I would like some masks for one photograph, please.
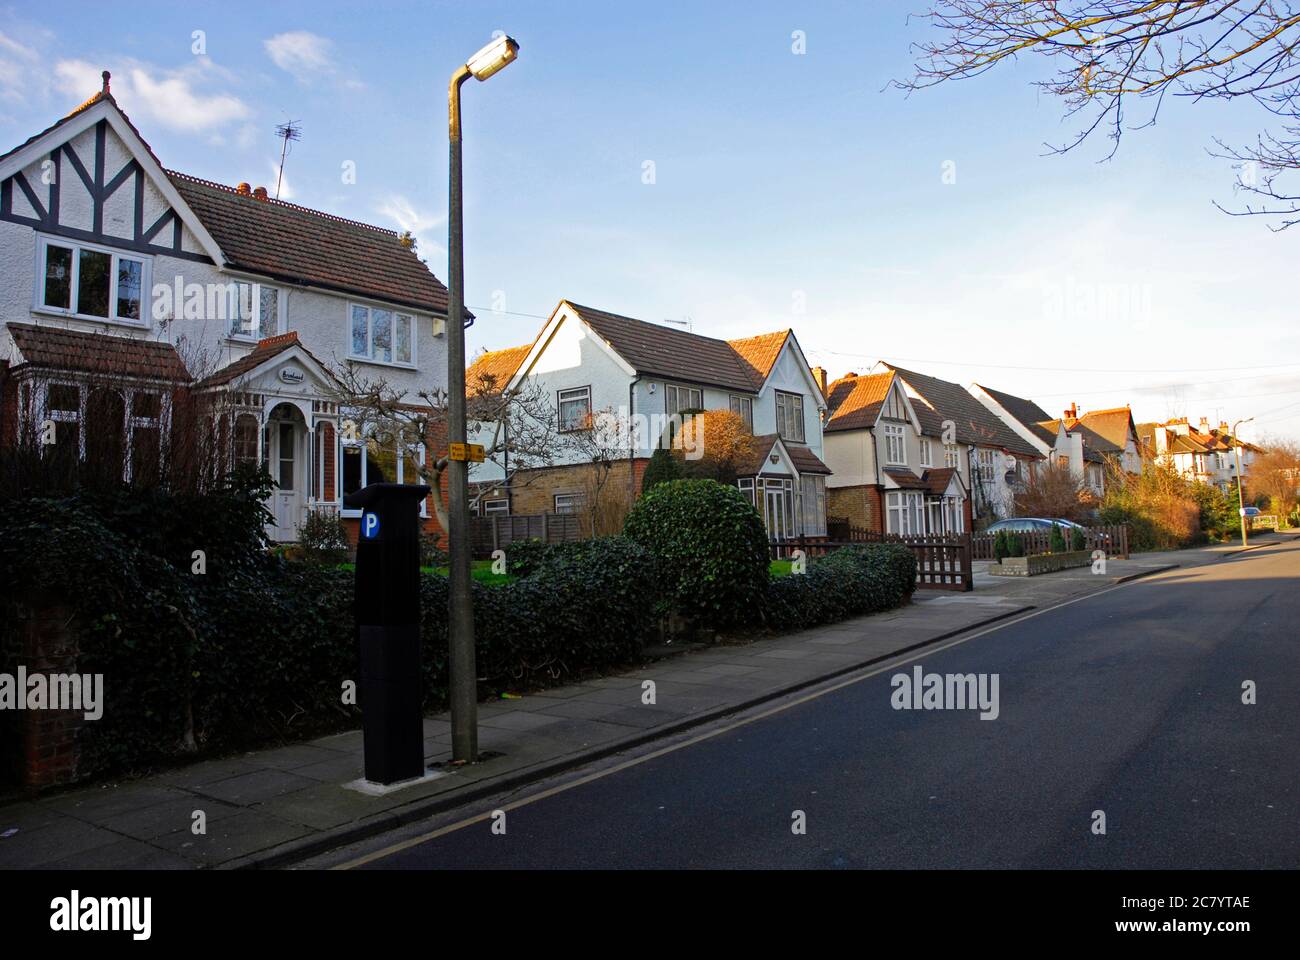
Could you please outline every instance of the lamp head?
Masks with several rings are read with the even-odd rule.
[[[466,66],[474,77],[480,81],[486,80],[516,59],[519,47],[518,43],[509,36],[502,35],[485,46],[468,59]]]

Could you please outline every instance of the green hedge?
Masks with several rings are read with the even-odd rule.
[[[751,622],[756,608],[760,604],[769,579],[769,551],[765,528],[755,509],[736,488],[704,478],[663,482],[644,494],[634,505],[625,522],[624,535],[645,547],[656,560],[661,613],[671,609],[714,629],[738,626]]]
[[[810,563],[805,573],[770,579],[761,607],[762,621],[774,630],[796,630],[887,610],[907,602],[916,586],[916,559],[911,549],[902,545],[885,543],[841,548]]]

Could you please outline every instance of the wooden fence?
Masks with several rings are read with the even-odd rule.
[[[911,549],[917,561],[917,588],[966,592],[973,589],[973,575],[970,537],[965,535],[947,536],[903,536],[877,533],[866,529],[847,526],[847,531],[842,527],[837,527],[838,539],[818,539],[802,538],[770,541],[772,559],[789,559],[797,549],[810,558],[820,557],[838,548],[866,543],[897,543]]]
[[[1086,549],[1090,551],[1100,549],[1110,558],[1123,558],[1128,556],[1129,550],[1128,525],[1122,524],[1088,527],[1085,534]],[[1051,552],[1051,529],[1044,531],[1019,532],[1024,543],[1026,556]],[[972,536],[973,559],[978,560],[993,560],[995,534],[981,533]],[[1062,534],[1069,549],[1072,536],[1070,529],[1062,528]]]
[[[504,548],[513,542],[531,539],[540,539],[550,543],[555,543],[582,539],[580,519],[576,514],[545,513],[536,515],[494,515],[470,518],[470,539],[472,555],[477,559],[490,557],[493,551]]]

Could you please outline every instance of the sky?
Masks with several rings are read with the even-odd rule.
[[[793,327],[809,360],[837,376],[883,360],[962,383],[976,382],[1035,400],[1049,412],[1131,405],[1138,422],[1181,416],[1218,422],[1255,417],[1243,437],[1300,436],[1300,329],[1292,301],[1300,228],[1278,233],[1259,217],[1229,217],[1213,205],[1240,206],[1232,164],[1211,155],[1215,139],[1248,144],[1269,121],[1251,104],[1168,102],[1155,126],[1126,133],[1115,156],[1103,137],[1060,156],[1048,149],[1078,132],[1059,102],[1032,86],[1047,66],[1029,61],[908,96],[889,85],[911,75],[924,0],[772,2],[442,2],[55,2],[0,6],[0,153],[40,131],[97,91],[105,68],[119,102],[167,167],[223,183],[275,186],[280,150],[275,125],[294,120],[303,132],[287,156],[280,197],[332,213],[413,233],[434,275],[446,279],[446,87],[451,71],[501,30],[520,42],[519,60],[488,81],[464,88],[465,298],[478,317],[468,333],[470,353],[530,342],[561,298],[726,339]]]

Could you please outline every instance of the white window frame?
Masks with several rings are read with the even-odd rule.
[[[367,486],[367,464],[366,449],[369,439],[358,434],[352,437],[346,437],[341,429],[335,429],[336,439],[335,470],[336,474],[335,487],[336,501],[341,503],[345,495],[344,486],[344,447],[356,447],[361,449],[361,473],[359,490]],[[420,483],[418,476],[410,480],[404,480],[406,456],[403,445],[399,444],[396,450],[397,456],[396,461],[397,477],[394,482],[403,483]],[[343,507],[340,511],[340,516],[347,518],[360,518],[364,510]],[[425,444],[417,444],[416,448],[418,461],[424,462],[427,454]],[[427,498],[420,501],[419,517],[424,518],[428,517]]]
[[[481,501],[482,509],[483,516],[498,515],[509,515],[509,498],[499,498],[485,499]]]
[[[960,458],[958,444],[944,444],[944,448],[945,466],[960,470]]]
[[[810,474],[801,476],[803,507],[802,513],[803,523],[802,536],[827,536],[826,517],[826,497],[825,476]]]
[[[137,427],[158,429],[159,435],[159,457],[164,455],[171,422],[171,396],[167,386],[148,384],[140,385],[124,383],[94,384],[80,382],[73,379],[57,378],[35,382],[38,423],[50,420],[55,422],[76,423],[78,427],[78,460],[84,460],[86,455],[86,409],[91,389],[106,389],[118,392],[123,396],[123,480],[128,483],[134,479],[133,448],[134,432]],[[78,411],[53,410],[48,407],[48,394],[50,386],[64,386],[78,390]],[[159,413],[156,418],[136,416],[132,413],[135,395],[140,393],[157,395],[159,399]]]
[[[261,332],[261,293],[263,289],[275,290],[276,295],[276,318],[275,329],[265,335],[267,337],[276,336],[286,331],[285,311],[287,296],[284,288],[251,280],[236,278],[229,283],[225,338],[231,341],[243,343],[258,343],[264,336]],[[248,287],[252,289],[251,307],[253,315],[251,319],[252,330],[247,331],[243,330],[243,324],[239,320],[240,300],[239,287]],[[238,328],[232,330],[232,323],[239,323]]]
[[[885,461],[887,465],[896,466],[907,466],[907,457],[904,426],[897,424],[884,424],[883,429],[885,444]]]
[[[389,305],[366,303],[354,300],[348,302],[345,318],[346,349],[348,359],[358,362],[404,369],[415,369],[418,365],[418,324],[416,314]],[[411,356],[409,361],[375,359],[374,354],[374,332],[373,313],[377,310],[388,312],[393,317],[392,336],[392,348],[395,357],[397,341],[396,332],[398,317],[406,317],[410,323],[410,334]],[[353,350],[353,313],[356,308],[366,310],[367,342],[367,355],[356,354]]]
[[[919,439],[919,450],[920,458],[919,462],[921,467],[931,467],[934,465],[932,459],[932,445],[930,439],[923,437]]]
[[[555,514],[574,515],[579,513],[582,505],[582,495],[579,493],[561,493],[553,495],[553,511]],[[563,501],[570,509],[561,510],[561,501]]]
[[[665,413],[669,415],[680,414],[682,410],[703,409],[704,405],[703,391],[701,388],[675,384],[665,383],[664,390]],[[682,394],[685,394],[686,403],[682,402]],[[670,403],[670,397],[674,399]]]
[[[733,413],[738,414],[747,429],[753,433],[753,398],[739,395],[729,395],[729,407]]]
[[[152,324],[152,303],[151,299],[153,258],[149,255],[115,249],[111,247],[42,234],[37,234],[36,279],[33,292],[33,312],[69,317],[99,323],[109,323],[139,329],[149,329]],[[76,312],[79,295],[80,271],[80,254],[82,250],[110,255],[109,313],[106,317]],[[69,304],[67,308],[46,305],[44,301],[48,247],[52,245],[72,250],[71,274],[69,288]],[[118,294],[117,281],[118,265],[121,258],[141,264],[140,319],[122,318],[117,315]]]
[[[593,426],[592,422],[593,408],[591,386],[568,388],[557,390],[557,430],[561,433],[576,433],[591,430]],[[565,404],[577,403],[585,399],[587,407],[586,424],[575,427],[565,427],[564,408]]]
[[[756,495],[755,478],[750,477],[746,478],[737,478],[737,486],[741,493],[746,496],[752,506],[757,509],[756,502]]]
[[[801,443],[806,442],[806,426],[804,420],[804,398],[802,394],[777,390],[775,394],[777,432],[781,439]],[[792,423],[797,423],[797,435],[791,432]]]

